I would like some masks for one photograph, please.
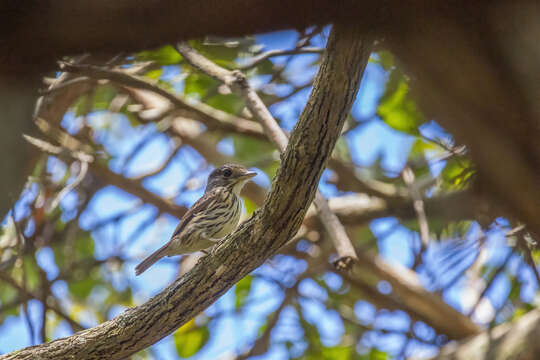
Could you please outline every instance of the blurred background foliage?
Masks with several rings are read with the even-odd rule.
[[[367,258],[362,266],[369,271],[342,273],[332,267],[334,252],[327,236],[315,218],[309,215],[295,240],[249,276],[244,278],[215,304],[167,338],[132,358],[157,359],[382,359],[433,356],[443,344],[469,334],[450,316],[438,320],[416,308],[393,282],[408,274],[428,291],[480,329],[513,320],[538,306],[538,275],[533,271],[540,255],[526,249],[529,240],[526,231],[505,219],[484,213],[473,197],[475,167],[464,148],[433,119],[424,118],[409,91],[409,81],[389,53],[381,49],[372,54],[355,105],[319,187],[345,225],[357,251]],[[0,352],[5,353],[25,346],[51,340],[110,319],[129,307],[139,305],[182,273],[187,272],[201,254],[166,259],[136,279],[133,266],[168,239],[181,215],[203,192],[205,179],[213,166],[234,161],[255,169],[259,174],[243,194],[247,217],[260,205],[279,164],[279,155],[245,107],[244,100],[218,81],[189,66],[172,45],[161,48],[105,59],[89,55],[64,60],[81,69],[79,74],[58,72],[44,79],[42,103],[38,109],[43,153],[30,164],[20,164],[34,169],[32,177],[3,224],[0,239]],[[230,39],[209,38],[189,43],[209,59],[223,67],[243,70],[282,128],[290,132],[306,102],[329,29],[312,28],[302,33],[290,31],[254,37]],[[428,239],[422,239],[415,201],[423,205],[429,230]],[[157,95],[160,91],[142,90],[130,79],[144,82],[178,100]],[[126,75],[120,79],[99,75],[95,69]],[[404,182],[403,169],[411,169],[414,182]],[[378,260],[396,270],[392,273],[380,271]],[[432,303],[434,312],[445,312]],[[414,288],[412,296],[423,297]]]

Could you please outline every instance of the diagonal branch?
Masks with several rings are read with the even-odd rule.
[[[325,50],[317,47],[301,47],[303,48],[285,49],[287,50],[277,49],[273,49],[262,53],[254,57],[248,62],[238,67],[239,70],[248,70],[255,67],[269,58],[289,55],[304,54],[320,54]]]
[[[403,267],[390,265],[379,256],[373,256],[362,253],[360,253],[358,262],[349,278],[355,279],[361,279],[373,274],[379,279],[387,281],[392,287],[392,293],[398,297],[400,306],[409,310],[418,317],[442,333],[446,334],[450,339],[459,339],[478,334],[481,330],[470,318],[456,310],[448,304],[437,294],[427,291],[422,285],[417,275],[414,271]]]
[[[62,310],[54,297],[48,299],[44,299],[38,294],[33,292],[18,284],[14,279],[4,272],[0,272],[0,280],[4,281],[9,285],[14,288],[20,293],[27,299],[35,299],[40,300],[45,308],[53,311],[60,317],[67,321],[74,331],[78,331],[84,329],[82,325],[72,318]]]
[[[251,87],[247,78],[243,73],[238,70],[232,71],[222,68],[205,57],[192,48],[186,42],[181,42],[177,44],[177,49],[184,59],[192,65],[208,75],[217,79],[230,87],[243,97],[249,110],[262,126],[268,138],[276,145],[280,152],[284,152],[286,148],[288,141],[287,135],[280,127],[264,103],[253,88]],[[318,211],[319,217],[330,237],[338,254],[338,258],[334,263],[336,267],[345,269],[350,267],[353,260],[357,260],[357,256],[353,246],[343,226],[336,215],[331,211],[325,198],[318,190],[314,202],[315,206]],[[371,50],[367,50],[362,57],[356,60],[366,66]]]
[[[177,95],[161,87],[146,79],[117,70],[111,70],[101,67],[84,64],[76,64],[61,62],[60,69],[67,72],[79,74],[95,78],[107,79],[111,81],[127,87],[131,87],[151,91],[165,98],[182,111],[188,112],[189,117],[202,122],[211,128],[217,126],[222,129],[261,138],[263,135],[258,124],[252,121],[231,115],[219,110],[213,108],[203,103],[197,103],[189,102]]]
[[[267,140],[262,127],[259,123],[240,117],[232,115],[202,103],[192,103],[146,79],[134,75],[125,70],[112,70],[97,66],[68,63],[61,63],[63,70],[84,75],[94,79],[107,79],[122,87],[131,96],[148,108],[155,110],[151,120],[172,114],[180,118],[189,118],[201,122],[211,130],[216,130],[249,136],[259,139]],[[361,192],[382,198],[403,197],[408,195],[391,185],[373,180],[359,179],[352,167],[335,158],[330,158],[327,165],[340,175],[338,186],[343,190]],[[79,83],[74,87],[70,86],[65,89],[80,95]],[[50,119],[48,114],[40,116],[49,121],[58,120],[59,115],[54,113]],[[296,90],[306,88],[302,86]],[[140,119],[148,121],[146,117]],[[164,98],[168,101],[160,101]],[[63,102],[60,106],[63,110]]]
[[[204,310],[243,277],[262,264],[297,232],[310,203],[313,199],[325,164],[340,134],[357,92],[365,63],[358,62],[369,50],[365,36],[355,29],[336,26],[332,31],[310,99],[290,137],[289,144],[282,157],[282,163],[263,208],[256,212],[252,218],[244,223],[232,234],[216,246],[212,255],[204,257],[191,270],[145,304],[128,310],[112,320],[65,338],[5,355],[0,359],[101,359],[105,357],[112,360],[124,358],[155,343]]]

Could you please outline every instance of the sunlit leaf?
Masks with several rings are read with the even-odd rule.
[[[381,98],[377,110],[377,115],[381,117],[386,124],[395,129],[410,134],[415,135],[419,134],[418,126],[425,121],[422,114],[419,110],[415,102],[411,99],[409,91],[409,86],[406,79],[400,71],[392,71],[386,86],[385,92]]]
[[[163,68],[159,68],[157,69],[153,69],[148,71],[143,75],[146,77],[153,80],[157,80],[158,79],[162,76],[163,72]]]
[[[389,359],[389,355],[386,353],[377,349],[373,348],[372,348],[369,353],[369,360],[387,360]]]
[[[12,287],[3,284],[0,292],[0,306],[4,305],[9,304],[15,301],[18,295],[18,291]],[[6,317],[11,316],[18,315],[19,311],[19,306],[16,302],[15,305],[10,307],[5,306],[4,311],[0,312],[0,325]]]
[[[244,205],[245,205],[246,213],[247,216],[251,216],[253,213],[258,207],[255,203],[248,198],[247,197],[243,197]]]
[[[191,72],[186,78],[184,82],[184,92],[186,95],[195,96],[200,99],[204,99],[209,91],[217,91],[217,87],[219,86],[219,82],[216,80],[204,74],[202,74],[195,72]]]
[[[250,291],[253,278],[251,275],[247,275],[235,285],[235,307],[237,311],[241,309],[244,304],[245,304]]]
[[[347,360],[351,359],[351,354],[354,350],[354,348],[350,346],[335,346],[331,347],[324,347],[322,351],[321,358],[321,359],[336,360]]]
[[[414,141],[412,146],[411,147],[409,155],[409,158],[424,157],[425,157],[426,153],[426,152],[438,150],[438,146],[432,142],[426,141],[419,137]]]
[[[441,186],[444,189],[451,189],[453,190],[466,188],[468,185],[471,178],[474,173],[472,166],[469,160],[463,157],[453,157],[448,160],[446,165],[441,174],[441,179],[443,180]]]
[[[176,331],[173,336],[175,346],[178,356],[182,358],[187,358],[196,354],[205,344],[208,340],[210,335],[207,326],[197,326],[193,319],[187,323]]]
[[[155,61],[162,65],[167,65],[178,64],[182,58],[175,48],[170,45],[167,45],[160,48],[153,50],[144,51],[140,52],[135,56],[137,60],[142,61]]]

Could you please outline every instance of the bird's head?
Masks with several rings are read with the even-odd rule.
[[[209,174],[208,181],[205,192],[210,191],[218,187],[224,187],[228,188],[236,194],[238,195],[246,182],[256,175],[256,172],[251,172],[242,166],[235,164],[226,164],[215,169]]]

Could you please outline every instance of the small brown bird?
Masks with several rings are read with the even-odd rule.
[[[136,268],[136,275],[139,275],[164,256],[171,256],[199,251],[213,246],[216,242],[230,233],[237,227],[241,212],[240,192],[246,182],[257,174],[254,172],[250,172],[242,166],[234,164],[227,164],[214,169],[209,176],[204,195],[186,212],[170,239],[166,244],[142,261]]]

